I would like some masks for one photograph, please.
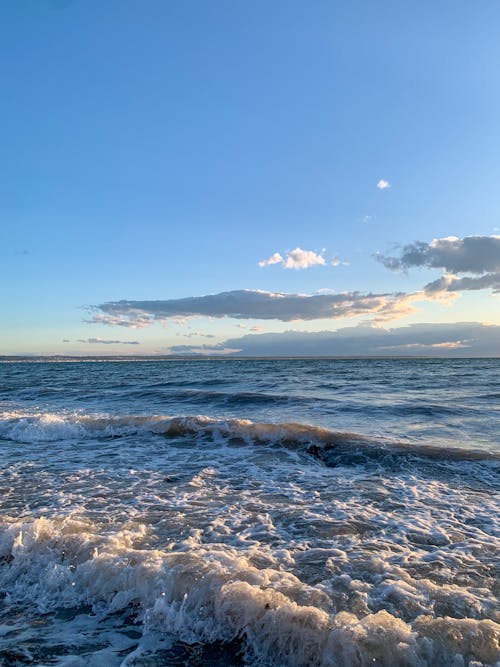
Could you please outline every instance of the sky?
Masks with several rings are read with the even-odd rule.
[[[0,355],[209,354],[423,354],[459,356],[500,355],[500,88],[498,81],[500,6],[498,2],[367,0],[331,1],[152,0],[0,0],[0,73],[3,93],[0,114]]]

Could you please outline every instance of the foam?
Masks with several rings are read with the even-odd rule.
[[[0,582],[16,602],[36,606],[39,611],[90,604],[100,617],[126,610],[133,605],[145,637],[157,631],[187,642],[242,640],[248,664],[260,665],[322,665],[334,667],[369,664],[422,666],[443,664],[456,665],[476,664],[493,665],[500,659],[500,624],[490,619],[438,617],[419,613],[410,623],[386,610],[359,614],[336,610],[322,585],[309,586],[287,570],[257,567],[238,550],[219,544],[204,545],[195,539],[181,549],[171,551],[141,548],[147,533],[146,526],[129,524],[118,530],[106,531],[84,517],[67,517],[51,520],[43,518],[25,522],[8,521],[0,533],[0,556],[4,563],[0,571]]]
[[[6,463],[0,470],[3,515],[0,519],[0,591],[6,595],[0,608],[0,639],[11,650],[29,651],[35,664],[139,666],[175,643],[241,642],[246,664],[267,666],[304,665],[350,666],[374,664],[391,665],[475,667],[500,661],[498,629],[500,621],[495,575],[500,547],[494,458],[486,452],[471,457],[464,449],[456,452],[293,423],[274,424],[201,416],[117,415],[56,411],[14,410],[0,414],[0,439]],[[63,657],[57,651],[60,644],[73,653]]]

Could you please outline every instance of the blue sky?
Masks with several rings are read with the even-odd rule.
[[[89,311],[85,307],[120,302],[162,301],[244,290],[291,294],[339,293],[414,294],[444,274],[472,275],[461,266],[429,262],[392,271],[373,255],[400,257],[406,244],[457,237],[449,252],[477,252],[460,241],[473,237],[492,239],[500,233],[500,90],[498,83],[500,5],[495,1],[471,2],[220,2],[48,0],[4,1],[0,8],[1,77],[0,280],[2,311],[0,354],[166,353],[174,346],[219,346],[243,333],[315,332],[364,325],[403,327],[419,323],[481,322],[500,326],[500,300],[491,288],[457,290],[441,299],[411,300],[413,310],[379,320],[378,305],[364,313],[286,320],[199,314],[162,317],[137,326],[138,319],[109,320],[109,309]],[[287,254],[297,248],[324,258],[325,264],[285,269]],[[284,262],[258,266],[277,252]],[[137,341],[134,345],[98,341]],[[391,187],[377,188],[381,179]]]

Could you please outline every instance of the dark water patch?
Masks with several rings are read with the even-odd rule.
[[[128,398],[137,399],[161,400],[172,402],[216,403],[227,406],[247,407],[245,406],[305,404],[325,400],[320,398],[283,394],[272,394],[257,392],[226,392],[197,389],[185,390],[173,390],[167,389],[142,389],[126,393]]]
[[[134,664],[139,667],[241,667],[246,664],[244,660],[241,641],[235,640],[231,642],[220,642],[190,644],[178,641],[170,648],[152,652],[148,656],[147,652],[134,660]]]

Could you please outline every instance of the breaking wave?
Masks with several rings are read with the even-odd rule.
[[[332,430],[312,425],[297,423],[259,423],[244,419],[218,419],[205,416],[175,416],[155,415],[95,416],[79,414],[31,413],[14,411],[2,413],[0,420],[0,438],[20,443],[38,443],[99,437],[106,438],[116,438],[144,433],[148,433],[172,437],[192,436],[196,439],[206,437],[222,440],[229,444],[270,445],[302,450],[331,466],[373,460],[381,461],[402,457],[415,457],[440,461],[470,461],[500,463],[500,453],[484,450],[398,441],[356,433]]]

